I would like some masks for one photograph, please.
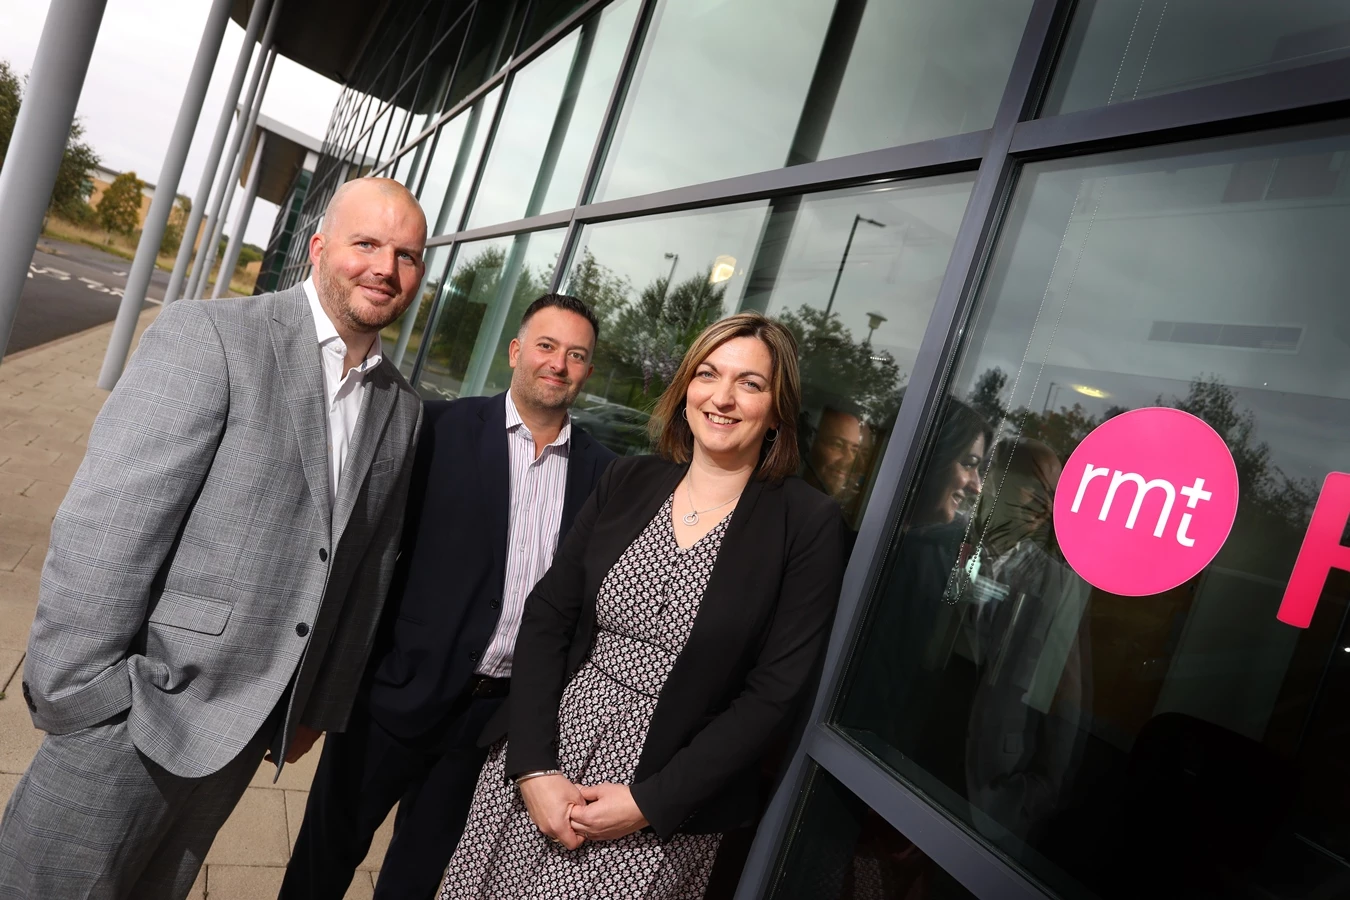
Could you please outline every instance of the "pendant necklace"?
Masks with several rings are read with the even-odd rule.
[[[693,526],[698,523],[700,513],[706,513],[718,509],[731,503],[738,499],[741,494],[741,492],[724,502],[700,511],[695,508],[690,485],[690,480],[686,478],[686,490],[691,509],[690,513],[682,517],[682,522],[687,526]]]

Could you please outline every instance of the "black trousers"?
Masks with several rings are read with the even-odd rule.
[[[363,705],[354,710],[347,732],[327,735],[300,829],[278,900],[342,900],[370,847],[374,834],[397,802],[394,832],[374,891],[375,900],[428,900],[433,896],[464,827],[476,782],[488,750],[477,747],[477,739],[502,700],[463,696],[433,739],[411,744],[391,734],[373,720]]]

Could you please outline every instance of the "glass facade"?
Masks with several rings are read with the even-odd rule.
[[[415,190],[432,227],[426,278],[415,305],[383,335],[392,359],[428,399],[493,394],[509,382],[504,352],[525,304],[552,288],[586,298],[601,322],[594,372],[575,408],[576,421],[617,453],[647,453],[646,417],[693,335],[716,318],[752,308],[784,322],[798,335],[803,379],[802,476],[838,501],[854,538],[836,625],[817,700],[753,840],[740,841],[742,898],[1298,898],[1350,896],[1350,728],[1350,489],[1350,301],[1350,254],[1350,11],[1332,0],[488,0],[394,0],[334,110],[319,167],[283,208],[263,276],[282,288],[309,274],[304,248],[338,184],[377,171]],[[1237,513],[1217,555],[1165,591],[1112,593],[1088,581],[1070,560],[1060,508],[1084,499],[1083,443],[1126,412],[1159,407],[1188,412],[1214,430],[1237,471]],[[1118,501],[1160,540],[1183,540],[1207,495],[1199,484],[1176,493],[1144,472]],[[1289,625],[1292,602],[1310,617]]]

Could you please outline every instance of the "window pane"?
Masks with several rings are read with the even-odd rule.
[[[443,282],[449,247],[437,246],[427,250],[424,280],[420,290],[410,306],[398,320],[385,328],[380,334],[384,353],[405,377],[410,377],[419,351],[427,320]]]
[[[458,232],[473,173],[482,154],[491,120],[502,91],[498,88],[489,92],[471,107],[440,127],[419,198],[427,217],[430,236]]]
[[[420,164],[430,144],[430,140],[424,140],[419,145],[400,156],[388,176],[398,181],[406,186],[413,187],[420,172]]]
[[[592,17],[514,76],[470,218],[469,227],[494,224],[574,206],[639,5],[638,0],[619,0]]]
[[[779,862],[779,868],[770,897],[774,900],[974,900],[974,896],[823,768],[813,765],[809,790]]]
[[[521,49],[531,46],[583,5],[584,0],[535,0],[529,19],[520,44]]]
[[[1042,115],[1055,115],[1333,60],[1350,55],[1350,9],[1343,0],[1193,0],[1182,3],[1160,0],[1082,0],[1076,5],[1066,42]]]
[[[1122,898],[1153,896],[1294,898],[1344,893],[1350,849],[1350,783],[1345,708],[1350,689],[1350,578],[1333,569],[1310,629],[1293,628],[1275,619],[1325,477],[1350,470],[1350,311],[1344,295],[1350,272],[1343,236],[1350,226],[1349,130],[1339,122],[1289,135],[1183,145],[1028,165],[1022,174],[917,484],[888,561],[837,721],[869,751],[1060,893]],[[1236,519],[1216,558],[1173,589],[1127,597],[1092,586],[1065,559],[1066,535],[1051,515],[1057,491],[1084,498],[1082,456],[1066,471],[1068,457],[1094,428],[1144,406],[1183,409],[1211,425],[1232,453],[1239,483]],[[1120,563],[1126,572],[1150,573],[1176,552],[1191,521],[1217,528],[1188,479],[1173,511],[1151,480],[1133,502],[1159,544]],[[1091,520],[1132,528],[1098,496]],[[1178,445],[1176,460],[1195,465],[1196,451]]]
[[[548,290],[564,236],[564,230],[556,230],[481,241],[458,245],[432,325],[433,338],[416,387],[427,398],[487,395],[507,389],[511,373],[505,353],[526,306]]]
[[[474,11],[473,24],[460,57],[460,61],[445,101],[445,110],[452,108],[506,65],[513,53],[529,0],[490,0],[478,3]]]
[[[647,39],[596,198],[618,198],[981,129],[991,126],[1031,5],[1031,0],[839,0],[740,0],[736,3],[662,2]]]
[[[713,320],[741,310],[754,309],[786,322],[797,336],[802,357],[803,415],[798,425],[806,479],[838,500],[855,529],[935,299],[972,183],[962,175],[741,204],[717,209],[587,226],[583,232],[564,289],[590,302],[602,324],[594,373],[579,404],[577,420],[618,453],[646,453],[645,421],[649,410],[671,377],[693,337]]]

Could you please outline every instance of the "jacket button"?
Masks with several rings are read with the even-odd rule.
[[[319,548],[319,556],[320,560],[326,562],[328,558],[328,551],[324,548]]]
[[[500,599],[493,599],[490,604],[491,608],[495,609],[500,606]]]
[[[27,682],[25,680],[22,684],[22,694],[26,704],[30,712],[36,712],[36,706],[31,694],[30,688]]]
[[[300,622],[295,627],[296,634],[301,637],[307,636],[310,630],[310,626],[304,622]]]
[[[479,658],[480,654],[477,652],[471,652],[469,655],[470,660],[476,662]]]

